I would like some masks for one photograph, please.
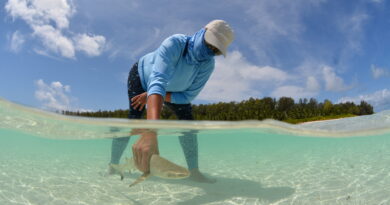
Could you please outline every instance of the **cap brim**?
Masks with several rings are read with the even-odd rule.
[[[226,56],[227,47],[225,47],[223,43],[224,42],[221,42],[212,32],[208,32],[206,29],[205,36],[205,38],[204,36],[206,42],[217,48],[218,48],[218,50],[222,53],[225,58]]]

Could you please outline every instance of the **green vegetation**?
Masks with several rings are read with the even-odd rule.
[[[328,100],[326,100],[322,103],[318,103],[316,99],[312,98],[310,100],[306,99],[300,99],[296,104],[291,97],[281,97],[278,101],[274,98],[267,97],[262,99],[256,99],[252,98],[240,102],[236,102],[208,104],[192,105],[195,120],[213,120],[226,121],[249,120],[256,120],[273,119],[293,123],[298,123],[319,120],[324,120],[363,115],[373,114],[373,107],[365,101],[361,101],[359,105],[350,102],[335,104]],[[64,111],[61,113],[68,115],[73,115],[91,117],[127,118],[128,110],[102,111],[100,110],[96,112],[78,112]],[[164,108],[161,114],[161,119],[176,119],[176,117],[172,111]]]

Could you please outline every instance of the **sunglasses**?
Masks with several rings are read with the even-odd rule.
[[[221,55],[222,54],[219,50],[219,49],[210,44],[205,41],[206,46],[211,50],[212,50],[215,56]]]

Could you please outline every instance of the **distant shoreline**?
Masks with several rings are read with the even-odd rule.
[[[293,124],[301,124],[312,123],[322,121],[329,121],[336,120],[344,118],[356,117],[359,115],[346,114],[348,115],[344,115],[326,116],[327,117],[322,116],[305,119],[288,119],[283,122],[285,122]]]
[[[317,120],[309,121],[298,123],[296,124],[307,124],[319,122],[326,121],[333,121],[345,118],[350,118],[348,117],[344,117],[340,118],[330,119],[321,120]]]

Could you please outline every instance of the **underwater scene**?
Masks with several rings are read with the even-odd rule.
[[[0,205],[17,204],[141,204],[190,204],[275,204],[390,204],[390,111],[384,111],[372,115],[334,120],[311,122],[294,125],[271,120],[226,122],[214,121],[157,121],[91,118],[67,116],[32,108],[0,99]],[[113,139],[122,139],[129,136],[133,129],[157,129],[160,155],[165,161],[156,164],[149,177],[142,178],[143,173],[125,166],[131,160],[132,154],[131,146],[139,136],[131,136],[120,161],[123,173],[109,172],[113,143]],[[169,174],[167,170],[171,168],[173,173],[177,170],[173,165],[187,169],[186,151],[181,142],[181,137],[189,133],[196,136],[198,168],[208,180],[199,182],[189,177],[176,177]],[[138,184],[128,186],[142,177]]]

